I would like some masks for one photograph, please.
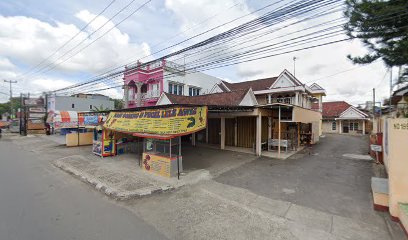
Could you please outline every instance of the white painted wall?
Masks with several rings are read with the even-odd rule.
[[[48,111],[90,111],[93,109],[102,107],[103,109],[107,108],[108,109],[114,109],[114,102],[109,100],[110,99],[106,97],[105,99],[99,97],[95,98],[82,98],[66,96],[50,96],[47,103]],[[74,104],[74,108],[72,108],[72,104]],[[92,104],[92,109],[90,107]]]
[[[180,75],[172,74],[169,70],[165,70],[164,74],[163,89],[166,92],[168,92],[168,88],[169,82],[175,82],[179,83],[184,84],[183,93],[183,95],[188,96],[189,94],[189,87],[191,86],[201,88],[200,91],[200,95],[209,94],[215,85],[221,81],[221,79],[212,76],[199,72],[187,74],[183,76],[184,75]]]
[[[253,106],[258,104],[256,99],[255,96],[251,90],[249,91],[248,91],[244,97],[239,105],[242,106]]]
[[[295,85],[292,80],[288,79],[290,78],[284,74],[282,74],[275,82],[272,87],[272,88],[276,88],[291,87],[295,86]]]
[[[322,132],[325,133],[338,133],[339,131],[339,126],[340,128],[338,121],[333,120],[323,120],[322,125]],[[336,123],[336,128],[334,131],[332,128],[332,123],[335,121]]]

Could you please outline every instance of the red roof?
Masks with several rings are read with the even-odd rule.
[[[238,106],[241,102],[244,97],[249,90],[250,89],[244,90],[239,90],[228,92],[216,93],[204,95],[194,96],[185,96],[177,95],[166,93],[165,94],[168,98],[172,104],[183,104],[202,105],[225,106]]]
[[[348,109],[351,105],[344,101],[336,101],[334,102],[323,102],[323,110],[322,114],[323,118],[334,118],[339,117],[341,113]],[[311,107],[314,108],[314,106]]]
[[[245,90],[250,88],[254,91],[266,90],[267,89],[271,87],[278,77],[270,77],[272,78],[267,78],[255,80],[241,82],[235,83],[230,83],[225,81],[221,81],[228,87],[228,89],[232,91],[239,90]],[[219,84],[219,85],[222,90],[226,89],[221,85],[223,84]]]

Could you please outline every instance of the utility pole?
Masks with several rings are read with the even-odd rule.
[[[373,123],[375,119],[375,88],[373,88],[373,105],[372,109],[373,113]]]
[[[17,81],[7,80],[5,80],[3,81],[10,84],[10,120],[11,118],[13,113],[12,100],[12,85],[13,83],[17,83]]]
[[[293,57],[294,71],[294,77],[296,77],[296,63],[297,57]]]
[[[390,67],[390,88],[389,103],[389,108],[391,109],[392,96],[393,86],[392,70],[392,67]]]

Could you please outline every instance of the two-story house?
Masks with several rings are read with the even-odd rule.
[[[310,109],[312,108],[312,103],[317,103],[321,112],[322,110],[322,102],[323,96],[326,96],[326,92],[322,87],[315,83],[310,86],[308,86],[302,83],[288,71],[284,70],[279,76],[275,77],[261,79],[241,82],[233,83],[222,81],[218,84],[220,91],[227,92],[242,89],[247,89],[251,88],[259,105],[262,105],[276,103],[281,103],[298,106],[303,108]]]
[[[214,86],[221,81],[221,79],[199,72],[190,72],[186,73],[185,66],[181,65],[165,60],[160,60],[147,64],[143,64],[139,62],[133,65],[126,66],[124,77],[124,108],[132,108],[140,106],[155,106],[162,92],[164,92],[176,95],[191,96],[203,95],[212,92]]]
[[[318,142],[322,131],[322,115],[320,109],[312,109],[312,102],[321,107],[322,96],[325,96],[325,90],[316,84],[307,87],[285,69],[279,76],[257,80],[234,83],[222,81],[214,88],[214,93],[203,96],[197,96],[185,97],[167,93],[163,93],[156,105],[164,105],[174,104],[183,105],[205,105],[209,107],[208,122],[206,129],[192,136],[192,139],[213,145],[219,145],[221,149],[239,150],[253,152],[259,155],[272,155],[279,158],[283,156],[287,157],[294,152],[289,150],[295,150],[306,144]],[[270,150],[277,149],[279,153],[275,156]],[[284,147],[285,153],[281,153],[281,147]]]

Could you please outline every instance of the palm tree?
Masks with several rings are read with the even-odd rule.
[[[108,111],[111,109],[109,108],[104,108],[103,105],[98,106],[100,107],[95,106],[90,110],[93,112],[101,112]]]

